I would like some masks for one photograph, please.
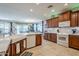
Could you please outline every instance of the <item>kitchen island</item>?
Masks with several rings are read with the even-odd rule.
[[[30,48],[32,48],[38,46],[42,44],[42,33],[24,33],[22,34],[14,35],[7,37],[11,39],[11,42],[9,47],[6,52],[7,53],[6,56],[8,54],[10,56],[14,56],[19,55],[26,50]]]

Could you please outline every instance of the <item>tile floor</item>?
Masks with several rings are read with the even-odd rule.
[[[43,44],[40,46],[38,46],[28,50],[25,51],[28,51],[33,52],[33,56],[79,56],[79,50],[76,50],[71,48],[67,48],[59,45],[55,43],[49,42],[51,41],[43,40]]]

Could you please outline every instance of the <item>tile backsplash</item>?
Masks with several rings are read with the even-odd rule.
[[[57,29],[59,28],[45,28],[45,30],[43,31],[50,33],[57,33]]]

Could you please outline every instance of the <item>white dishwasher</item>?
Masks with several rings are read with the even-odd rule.
[[[27,35],[27,48],[30,48],[35,46],[36,40],[35,35]]]

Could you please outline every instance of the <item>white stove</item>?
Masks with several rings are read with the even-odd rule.
[[[64,22],[60,22],[59,25],[60,28],[58,29],[57,40],[57,44],[67,47],[69,47],[68,41],[69,35],[69,33],[73,32],[69,29],[70,25],[70,21],[66,21]]]
[[[69,47],[68,40],[69,35],[59,34],[57,36],[57,44],[67,47]]]

